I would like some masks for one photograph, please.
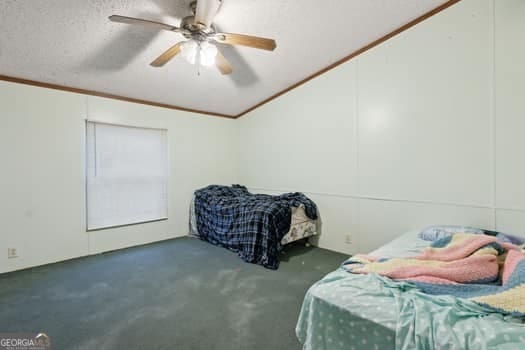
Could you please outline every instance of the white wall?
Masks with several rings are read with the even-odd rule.
[[[67,259],[180,236],[188,233],[188,207],[192,192],[197,188],[213,183],[230,184],[236,182],[238,157],[237,144],[237,126],[234,120],[205,116],[105,99],[15,84],[0,82],[0,156],[2,163],[0,178],[0,273]],[[93,120],[139,126],[167,128],[170,154],[169,220],[87,233],[85,229],[84,150],[85,118]],[[7,249],[11,247],[17,247],[19,258],[7,259]]]
[[[521,160],[525,142],[523,131],[525,127],[525,46],[521,37],[525,31],[525,3],[521,0],[465,0],[392,39],[269,103],[240,119],[240,182],[256,191],[274,193],[290,191],[303,191],[318,203],[323,221],[323,232],[318,242],[320,246],[348,253],[365,252],[380,246],[403,232],[432,224],[461,224],[500,230],[525,235],[525,162]],[[345,238],[349,233],[353,243],[345,244]]]
[[[496,183],[496,217],[498,228],[504,230],[520,232],[525,234],[525,162],[523,157],[525,148],[525,46],[523,39],[523,33],[525,33],[525,2],[520,0],[497,0],[495,9],[496,13],[495,22],[496,31],[495,54],[496,69],[495,73],[495,112],[497,116],[494,127],[496,146],[496,165],[495,169]]]

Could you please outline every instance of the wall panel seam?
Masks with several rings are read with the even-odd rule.
[[[338,198],[355,199],[379,201],[421,204],[445,206],[449,206],[480,209],[486,209],[496,211],[506,211],[525,212],[525,207],[500,207],[488,205],[470,204],[466,203],[446,202],[426,200],[399,198],[380,197],[367,195],[349,194],[340,194],[323,192],[309,191],[301,191],[302,193],[321,196]],[[289,190],[277,189],[263,188],[247,186],[252,191],[260,191],[284,193],[289,192],[297,192],[297,190]]]
[[[433,205],[446,206],[463,207],[494,210],[499,209],[508,209],[506,208],[496,208],[492,205],[488,205],[468,203],[448,202],[427,200],[400,198],[384,197],[362,194],[341,194],[324,192],[320,192],[303,190],[302,192],[306,194],[317,195],[329,197],[353,199],[358,199],[379,201],[392,202],[402,202],[409,203]],[[297,192],[297,190],[291,190],[275,189],[247,186],[250,190],[257,191],[277,192],[281,193],[290,192]],[[515,208],[513,210],[525,211],[525,209]]]
[[[493,215],[494,227],[497,230],[498,225],[497,220],[497,145],[497,125],[496,120],[497,116],[496,81],[496,69],[497,71],[496,62],[496,5],[495,0],[490,0],[489,2],[491,6],[491,26],[490,30],[491,40],[491,96],[491,125],[490,123],[491,131],[491,155],[492,167],[491,171],[492,177],[492,204],[494,207]]]
[[[355,78],[354,76],[355,81],[354,102],[354,145],[355,169],[354,176],[355,184],[357,192],[361,192],[360,169],[360,142],[359,144],[360,136],[359,128],[360,122],[360,115],[359,108],[360,104],[359,95],[359,86],[360,88],[359,79],[360,79],[359,68],[360,58],[357,58],[355,62]],[[359,201],[355,205],[355,209],[357,213],[354,223],[354,228],[359,232],[361,232],[361,207]]]

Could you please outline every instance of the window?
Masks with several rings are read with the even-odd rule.
[[[92,230],[159,220],[167,218],[168,204],[168,196],[167,192],[168,174],[167,130],[120,126],[87,121],[86,137],[87,219],[87,229]]]

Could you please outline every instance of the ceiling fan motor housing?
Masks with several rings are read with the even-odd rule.
[[[209,36],[214,34],[215,30],[213,26],[207,27],[200,23],[196,23],[193,16],[188,16],[181,19],[180,27],[188,31],[181,33],[188,39],[193,39],[199,41],[206,41]]]

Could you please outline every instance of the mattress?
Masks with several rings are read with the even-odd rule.
[[[302,205],[298,207],[292,207],[291,222],[289,231],[283,237],[280,244],[284,245],[306,238],[313,236],[317,234],[317,220],[310,219],[306,214],[304,206]],[[193,198],[190,207],[190,234],[197,237],[199,236],[196,222],[194,200]]]
[[[525,326],[521,321],[509,319],[497,314],[490,314],[485,317],[478,317],[474,303],[465,302],[459,310],[453,310],[458,300],[449,296],[429,296],[418,291],[407,283],[405,290],[399,288],[399,282],[394,282],[374,274],[362,275],[352,274],[340,269],[329,274],[310,288],[305,297],[296,328],[296,334],[304,349],[357,349],[432,349],[436,348],[449,349],[512,349],[525,348]],[[418,239],[417,232],[409,232],[369,254],[384,257],[404,257],[417,254],[431,243]],[[428,339],[421,339],[419,334],[424,334]],[[448,309],[442,305],[452,305]]]
[[[281,244],[285,245],[295,241],[313,236],[317,234],[317,220],[313,220],[309,218],[306,214],[304,206],[301,205],[300,207],[292,207],[291,222],[290,229],[286,235],[282,237]]]

